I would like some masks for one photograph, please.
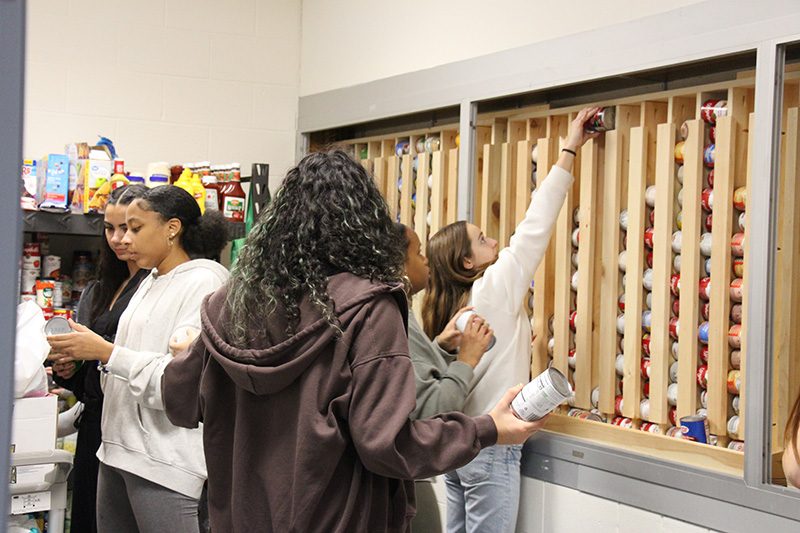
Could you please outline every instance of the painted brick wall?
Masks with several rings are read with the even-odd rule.
[[[270,163],[272,190],[295,161],[297,100],[298,96],[301,24],[301,1],[295,0],[95,0],[28,0],[27,29],[24,157],[40,157],[50,152],[61,153],[66,143],[77,141],[95,142],[100,134],[112,139],[128,170],[144,170],[150,161],[167,161],[171,164],[209,160],[213,165],[238,161],[247,176],[252,162]]]

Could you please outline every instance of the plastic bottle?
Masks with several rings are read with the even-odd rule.
[[[230,180],[229,185],[223,193],[223,207],[222,212],[226,219],[235,222],[244,222],[246,198],[246,194],[242,188],[240,182],[239,163],[234,163],[231,165]]]
[[[218,194],[219,210],[223,212],[224,195],[229,186],[228,174],[227,169],[224,165],[218,165],[215,167],[217,176],[218,186]]]
[[[172,184],[183,189],[192,194],[192,190],[191,179],[192,173],[190,169],[186,168],[181,173],[179,178]]]
[[[202,177],[202,182],[205,192],[204,198],[205,200],[205,209],[210,210],[219,211],[219,193],[217,177],[214,173],[210,173],[207,175]]]
[[[205,212],[205,189],[202,182],[199,174],[193,172],[190,184],[191,186],[191,191],[201,210],[201,214]]]

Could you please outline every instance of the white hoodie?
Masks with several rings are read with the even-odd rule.
[[[171,424],[163,410],[161,383],[164,368],[173,358],[169,349],[169,339],[192,328],[200,332],[200,307],[205,296],[222,286],[228,278],[228,271],[218,263],[205,259],[196,259],[180,265],[161,277],[155,269],[143,280],[120,319],[113,351],[101,380],[105,397],[102,418],[102,443],[96,455],[104,464],[132,473],[169,489],[193,498],[199,498],[206,475],[202,441],[202,427],[195,429],[180,428]]]
[[[555,224],[568,190],[575,179],[569,172],[558,166],[554,166],[533,195],[524,220],[518,225],[508,247],[500,251],[496,262],[487,268],[483,276],[474,282],[467,305],[474,305],[476,313],[484,318],[490,325],[497,340],[494,347],[486,352],[474,370],[470,392],[466,400],[463,413],[472,416],[488,413],[497,403],[508,389],[518,384],[526,384],[530,379],[531,349],[531,326],[523,304],[532,280],[549,243]]]

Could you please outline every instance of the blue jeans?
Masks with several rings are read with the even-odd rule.
[[[445,475],[447,494],[447,533],[485,532],[512,533],[516,525],[520,493],[520,466],[522,445],[499,445],[483,449],[473,461],[465,466]]]

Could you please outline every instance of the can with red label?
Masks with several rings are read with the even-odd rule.
[[[642,358],[640,365],[641,374],[644,379],[650,379],[650,358]]]
[[[667,401],[669,405],[673,406],[677,406],[678,392],[678,383],[670,383],[667,389]]]
[[[740,452],[744,453],[745,448],[745,444],[744,441],[736,440],[732,440],[728,445],[728,449],[738,452]]]
[[[712,230],[713,218],[713,214],[712,213],[708,213],[703,219],[703,225],[706,232],[711,232]]]
[[[569,319],[569,325],[571,330],[576,331],[576,329],[577,311],[572,311],[570,312]]]
[[[41,270],[41,251],[39,243],[28,243],[23,246],[23,257],[22,266],[23,270],[35,270],[38,276]]]
[[[700,359],[703,364],[707,364],[708,362],[709,352],[709,348],[707,345],[703,345],[700,349]]]
[[[741,211],[745,211],[746,207],[746,187],[742,186],[735,189],[733,195],[733,202],[735,208]]]
[[[705,232],[701,235],[700,244],[700,250],[702,255],[709,258],[712,254],[712,234],[709,232]]]
[[[672,302],[672,311],[675,316],[679,316],[680,308],[680,300],[679,298],[675,298]]]
[[[579,244],[579,228],[575,228],[572,233],[572,241],[573,247],[578,248]]]
[[[731,242],[731,254],[737,257],[742,257],[744,254],[744,246],[745,236],[743,232],[740,232],[733,235]]]
[[[660,429],[659,425],[654,423],[648,422],[643,422],[639,429],[642,431],[655,434],[660,434]]]
[[[700,365],[697,370],[696,375],[698,385],[704,389],[708,388],[707,387],[707,381],[708,365]]]
[[[702,277],[699,282],[699,295],[701,299],[708,301],[710,298],[710,285],[711,277]]]
[[[680,274],[673,274],[670,279],[670,290],[673,296],[678,297],[680,296]]]
[[[713,188],[714,184],[714,170],[713,168],[709,170],[709,171],[707,179],[708,179],[708,185]],[[712,142],[714,142],[713,139]]]
[[[737,350],[741,348],[741,324],[733,324],[730,328],[728,337],[729,345],[733,348]]]
[[[711,126],[709,129],[709,138],[711,142],[715,142],[716,138],[716,126]]]
[[[655,211],[656,210],[652,209],[649,214],[649,216],[650,224],[653,225],[655,224]]]
[[[591,132],[602,132],[612,130],[615,128],[615,107],[604,107],[599,110],[584,123],[584,131]]]
[[[649,227],[645,229],[644,234],[644,242],[647,247],[651,249],[653,248],[654,230],[652,227]]]
[[[705,147],[703,157],[704,162],[707,167],[713,168],[715,163],[715,144],[710,144]]]
[[[666,430],[665,434],[666,436],[674,438],[683,438],[683,433],[681,428],[676,426],[671,427]]]
[[[735,278],[731,281],[730,288],[730,297],[732,301],[738,303],[742,302],[743,297],[744,281],[742,278]]]
[[[624,312],[625,308],[625,293],[622,293],[620,297],[619,296],[618,304],[620,311]]]
[[[60,276],[61,262],[61,257],[53,255],[48,255],[43,258],[42,263],[42,277],[47,278],[51,278],[56,279]]]
[[[684,162],[684,157],[685,141],[679,141],[675,146],[674,151],[675,162],[682,166]]]
[[[741,324],[742,318],[742,313],[743,313],[741,304],[734,304],[731,308],[730,317],[732,321],[736,324]]]
[[[573,408],[568,412],[568,416],[577,418],[599,422],[604,422],[600,415],[593,412],[581,409]]]
[[[741,376],[740,370],[730,370],[727,377],[727,388],[729,393],[736,395],[740,394]]]
[[[727,100],[720,100],[710,99],[703,103],[701,110],[701,118],[706,122],[712,125],[715,125],[717,120],[722,117],[727,115]]]
[[[713,211],[713,196],[714,192],[713,188],[710,187],[703,189],[701,196],[701,205],[704,210],[709,212]]]
[[[698,328],[698,339],[704,344],[708,344],[709,340],[709,324],[707,321],[703,321]]]
[[[646,380],[643,384],[643,394],[645,398],[649,398],[650,386],[650,382]]]
[[[730,355],[731,367],[738,370],[741,368],[741,354],[740,350],[733,350]]]
[[[671,247],[674,253],[679,254],[681,253],[682,241],[682,231],[679,229],[673,233],[671,240]]]
[[[576,350],[571,348],[568,352],[568,366],[573,369],[577,368],[576,367]]]
[[[733,274],[738,278],[744,278],[744,261],[743,257],[733,257]]]
[[[676,407],[669,408],[669,412],[668,417],[671,424],[676,425],[677,423],[677,411]]]
[[[727,425],[727,429],[728,435],[732,438],[737,440],[740,438],[739,433],[739,425],[740,419],[738,415],[733,415],[728,421]]]
[[[46,308],[42,308],[42,313],[45,320],[46,321],[54,317],[54,308],[50,307],[44,307]]]
[[[649,356],[651,352],[650,353],[651,341],[651,335],[649,334],[644,334],[642,338],[642,351],[645,355]]]
[[[616,415],[620,416],[622,415],[623,403],[623,396],[620,394],[615,397],[615,413]]]
[[[653,266],[653,252],[651,251],[646,253],[645,258],[646,263],[648,267],[652,268]]]
[[[672,339],[679,340],[679,319],[676,317],[671,317],[669,323],[669,334]]]
[[[612,420],[612,424],[618,426],[628,428],[632,428],[633,424],[632,423],[632,419],[626,417],[618,416]]]
[[[702,443],[707,444],[709,443],[709,434],[708,425],[706,417],[699,415],[691,415],[680,419],[680,423],[683,429],[683,432],[686,437],[691,437],[687,440],[695,440]]]
[[[703,302],[700,308],[701,312],[701,314],[704,320],[709,320],[710,312],[710,303],[708,302]]]

